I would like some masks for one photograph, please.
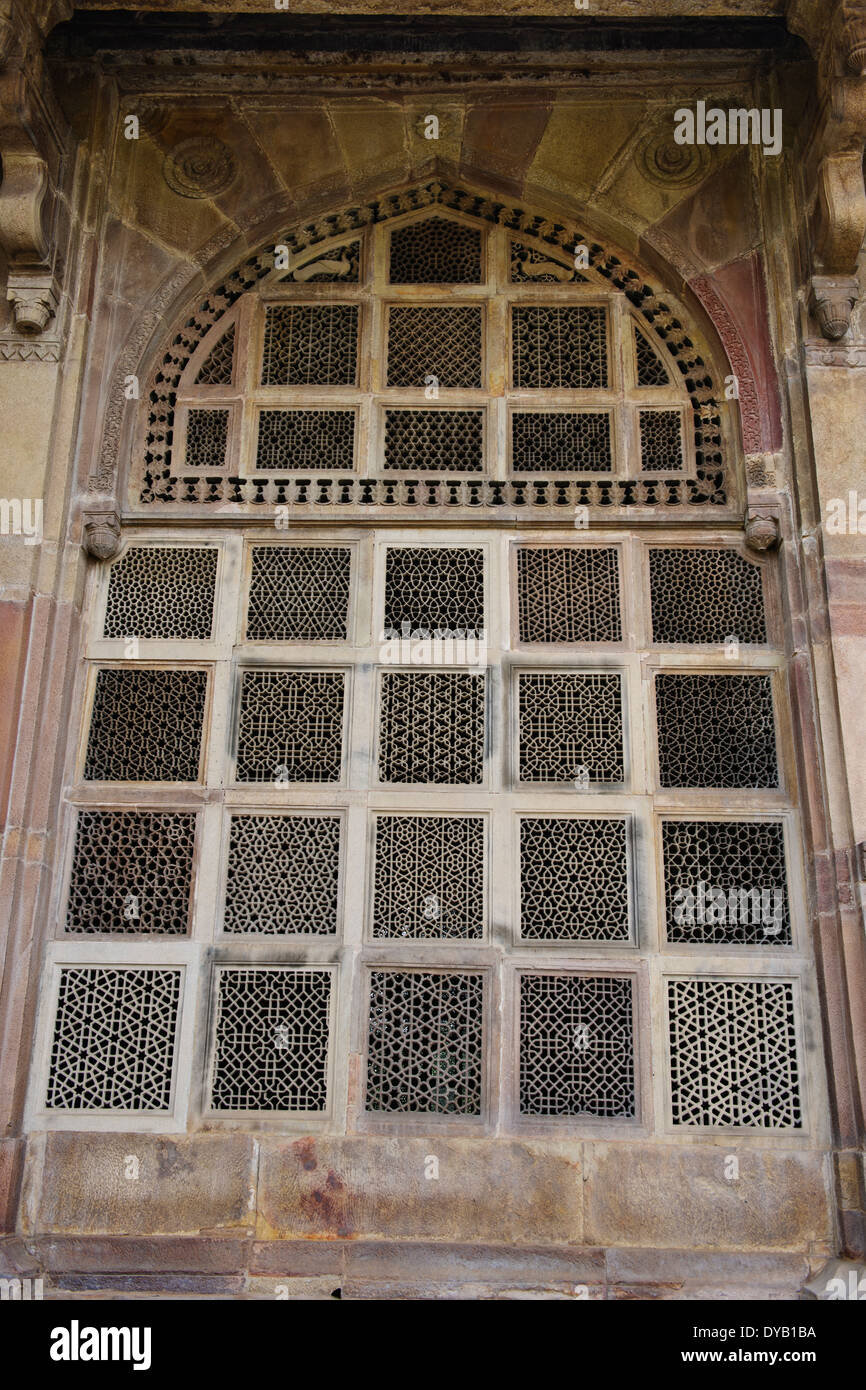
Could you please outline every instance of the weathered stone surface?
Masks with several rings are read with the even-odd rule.
[[[285,1141],[262,1139],[260,1160],[257,1235],[290,1238],[304,1235],[322,1239],[373,1237],[481,1240],[520,1244],[580,1242],[582,1234],[580,1147],[502,1141],[490,1144],[454,1139],[381,1138],[372,1136]],[[434,1151],[439,1159],[439,1180],[424,1179],[425,1156]]]
[[[146,1135],[52,1133],[47,1136],[37,1222],[40,1232],[59,1232],[151,1235],[244,1229],[252,1224],[250,1205],[253,1147],[250,1137],[239,1135],[203,1135],[175,1138]],[[139,1180],[126,1179],[124,1158],[131,1153],[139,1157]]]
[[[137,1235],[124,1238],[95,1236],[87,1238],[41,1238],[34,1246],[42,1266],[52,1274],[79,1272],[143,1273],[148,1272],[187,1272],[218,1274],[240,1273],[247,1267],[249,1243],[239,1240],[211,1236],[206,1238],[180,1237],[146,1238]]]
[[[586,1239],[592,1243],[725,1250],[789,1249],[805,1250],[810,1242],[830,1239],[830,1201],[824,1155],[800,1152],[748,1151],[731,1140],[728,1148],[586,1144]],[[737,1150],[740,1166],[739,1181],[728,1181],[724,1175],[725,1154]]]

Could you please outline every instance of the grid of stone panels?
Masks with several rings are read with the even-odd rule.
[[[332,282],[333,288],[322,296],[322,303],[276,305],[265,312],[265,350],[260,381],[265,389],[254,402],[258,412],[259,432],[241,441],[245,466],[287,470],[302,468],[335,474],[352,464],[348,422],[358,420],[358,439],[371,438],[378,449],[384,435],[386,449],[399,449],[392,456],[411,468],[430,472],[478,472],[484,467],[482,413],[488,400],[481,396],[487,314],[482,308],[451,301],[446,306],[408,303],[410,296],[398,291],[401,302],[394,312],[408,310],[402,331],[402,349],[410,356],[408,366],[398,362],[399,353],[391,352],[394,379],[388,387],[375,386],[385,399],[375,399],[375,410],[386,413],[384,431],[367,427],[370,400],[358,406],[353,387],[368,366],[358,360],[357,343],[363,317],[366,321],[369,309],[364,305],[331,304],[327,298],[349,297],[343,287],[350,279],[361,285],[362,268],[374,264],[368,246],[361,262],[359,242],[323,251],[317,262],[309,262],[281,282],[279,294],[303,294],[303,283]],[[403,982],[409,976],[434,976],[434,970],[421,970],[411,951],[447,953],[436,957],[447,965],[447,974],[455,978],[466,974],[455,963],[469,958],[467,944],[477,940],[474,934],[481,910],[480,881],[472,878],[468,866],[477,853],[475,824],[483,818],[466,812],[453,813],[464,781],[456,780],[454,797],[448,802],[450,816],[431,814],[443,805],[429,793],[438,782],[425,780],[429,768],[439,758],[448,764],[455,758],[453,743],[446,732],[454,704],[448,700],[423,700],[418,710],[413,699],[406,699],[395,720],[392,743],[399,750],[401,738],[413,739],[417,734],[432,756],[420,758],[419,775],[410,784],[418,788],[418,799],[430,808],[423,815],[413,801],[413,810],[407,813],[408,795],[404,784],[392,807],[388,783],[382,781],[376,791],[382,798],[375,811],[380,827],[390,820],[395,832],[386,844],[395,871],[382,885],[373,885],[373,915],[378,901],[388,903],[389,920],[396,923],[395,935],[378,935],[374,915],[370,917],[368,933],[379,942],[377,950],[383,952],[385,942],[389,953],[393,950],[404,963],[392,970]],[[272,785],[266,774],[228,794],[249,799],[242,810],[233,806],[225,818],[231,822],[231,830],[227,826],[225,864],[234,895],[237,928],[228,928],[228,911],[220,919],[226,934],[243,937],[257,934],[279,936],[306,930],[309,936],[322,935],[327,941],[318,948],[322,953],[334,941],[332,906],[340,888],[338,854],[335,854],[335,808],[331,803],[331,787],[314,787],[317,810],[311,811],[308,806],[302,816],[299,809],[305,796],[305,783],[286,781],[288,766],[277,765]],[[605,312],[596,305],[564,303],[559,294],[568,292],[567,285],[588,283],[570,265],[570,255],[560,248],[558,256],[549,254],[545,247],[513,242],[511,274],[517,289],[507,292],[515,301],[515,329],[510,342],[514,345],[514,386],[521,391],[622,391],[618,361],[630,347],[628,340],[611,342],[609,369],[607,345],[602,345],[598,331]],[[546,852],[533,845],[531,893],[522,903],[524,924],[534,912],[539,931],[551,934],[527,937],[523,950],[538,966],[537,948],[542,960],[550,959],[550,943],[582,943],[581,960],[603,937],[591,933],[609,932],[608,946],[619,946],[623,920],[617,914],[625,900],[627,855],[620,854],[625,817],[618,815],[585,817],[594,820],[593,836],[577,844],[588,874],[602,862],[605,883],[614,887],[610,902],[597,891],[590,914],[585,898],[573,904],[574,912],[564,913],[551,883],[545,861]],[[631,436],[622,433],[619,399],[595,401],[586,409],[574,410],[571,401],[558,400],[557,409],[521,409],[511,412],[513,472],[542,475],[545,473],[624,472],[615,444]],[[522,595],[523,607],[516,621],[522,625],[523,641],[620,640],[621,636],[600,636],[617,632],[619,614],[614,615],[614,598],[588,613],[578,574],[569,569],[560,579],[527,565]],[[709,573],[702,561],[695,568],[693,577],[683,572],[680,576],[676,598],[667,597],[675,583],[672,574],[665,578],[666,594],[660,596],[657,609],[653,593],[653,625],[658,617],[657,633],[677,633],[677,637],[656,635],[656,641],[706,640],[688,633],[717,632],[720,621],[721,594],[713,593],[711,616],[698,600],[709,588]],[[417,224],[421,229],[403,240],[398,237],[396,254],[403,257],[407,270],[394,265],[395,279],[403,285],[436,283],[444,271],[440,268],[442,238],[454,235],[444,218],[439,230]],[[558,1061],[542,1072],[539,1102],[536,1095],[526,1113],[543,1120],[545,1117],[592,1114],[606,1119],[601,1110],[582,1109],[582,1098],[590,1088],[587,1072],[576,1078],[573,1069],[564,1082]],[[677,382],[666,384],[667,372],[662,357],[652,345],[652,336],[636,335],[637,384],[645,393],[637,398],[640,404],[651,402],[659,407],[682,405],[681,390]],[[573,724],[571,701],[561,701],[562,687],[552,688],[551,727],[542,730],[543,756],[554,773],[551,781],[565,783],[558,761],[564,748],[567,761],[571,760],[570,733]],[[226,339],[212,350],[194,385],[205,388],[197,397],[193,391],[194,412],[214,411],[210,402],[219,399],[216,388],[230,383],[232,352]],[[316,641],[303,624],[309,623],[314,630],[327,629],[323,640],[346,641],[346,628],[336,617],[331,628],[330,589],[323,594],[320,608],[311,600],[302,618],[294,617],[284,630],[299,634],[287,640]],[[459,400],[459,408],[422,408],[420,392],[435,378],[444,391],[456,385],[468,393]],[[525,824],[550,822],[560,827],[571,821],[573,827],[580,817],[541,815],[532,805],[537,788],[521,789],[520,810]],[[660,433],[659,426],[638,421],[635,403],[628,400],[628,382],[625,383],[626,411],[634,415],[645,446],[644,466],[653,471],[652,452],[664,453],[653,436]],[[386,1085],[392,1087],[405,1085],[404,1058],[398,1053],[407,1033],[393,1039]],[[494,680],[489,707],[493,745],[504,743],[513,751],[513,732],[501,727],[501,707],[494,699]],[[220,764],[219,750],[212,750],[207,792],[222,795],[225,767]],[[602,728],[602,742],[608,742],[612,727],[618,722],[606,719],[606,693],[603,687],[586,703],[596,706]],[[562,865],[568,862],[569,847],[574,848],[575,836],[567,837],[564,831],[548,857],[556,861],[555,876],[563,872]],[[301,730],[300,742],[305,748],[323,724],[316,701],[308,701],[310,731]],[[340,400],[340,412],[322,409],[323,394],[317,394],[318,388],[350,387]],[[405,925],[400,926],[403,898],[399,897],[405,883],[408,889],[409,916],[415,923],[415,934],[405,936],[406,950],[400,953]],[[548,1009],[548,1036],[555,1034],[559,1014],[574,1018],[575,994],[573,990],[567,1008],[550,1005]],[[289,730],[291,738],[295,738],[292,716],[278,699],[273,710],[273,729]],[[460,252],[452,247],[452,262],[446,277],[449,284],[471,284],[460,269]],[[531,295],[523,286],[551,285],[548,304],[520,302]],[[277,864],[277,876],[287,890],[286,897],[268,891],[267,870],[272,860]],[[430,1050],[431,1016],[420,1007],[419,1042]],[[413,1094],[431,1090],[422,1066],[409,1074]],[[151,413],[156,431],[171,429],[171,419],[160,402]],[[633,629],[628,625],[631,608],[628,594],[625,597],[624,666],[630,652]],[[497,316],[488,316],[491,328],[488,343],[500,353],[499,366],[508,353],[507,345],[496,345]],[[389,386],[418,393],[395,399],[411,409],[390,410]],[[419,1113],[478,1113],[449,1107],[454,1099],[454,1088],[445,1089],[443,1109]],[[398,466],[370,450],[367,472]],[[439,1056],[434,1057],[433,1075],[437,1085],[452,1075]],[[534,501],[540,486],[538,476],[521,484],[526,501]],[[281,400],[280,387],[292,388],[293,410],[272,408]],[[269,628],[265,622],[261,640],[280,640],[280,616]],[[343,500],[339,478],[325,479],[333,502]],[[441,355],[447,366],[443,376],[423,360],[432,355]],[[682,409],[642,412],[658,421],[665,414],[682,420]],[[578,1016],[578,1042],[584,1046],[588,1041],[584,1018]],[[468,1051],[474,1019],[463,1025],[463,1047]],[[359,665],[371,657],[371,651],[347,656],[347,662]],[[717,423],[712,402],[700,418],[709,419],[711,431]],[[441,823],[462,821],[461,833],[451,829],[449,839]],[[315,943],[292,944],[291,950],[315,953]],[[381,727],[372,731],[377,756],[381,758]],[[593,769],[578,765],[574,781],[580,791],[582,774]],[[504,602],[504,595],[493,594],[494,618]],[[234,731],[244,701],[231,708]],[[584,973],[597,981],[609,978],[596,968]],[[612,320],[605,326],[614,340],[621,329]],[[254,280],[236,279],[239,292],[254,285]],[[632,1058],[628,1042],[624,1042],[619,1062]],[[469,720],[472,731],[469,746],[475,748],[477,720]],[[190,467],[205,471],[195,461],[195,423]],[[431,584],[423,596],[429,610],[435,590]],[[438,676],[441,672],[398,672],[396,675]],[[419,311],[444,310],[440,318],[423,317]],[[178,352],[175,368],[180,381],[184,358]],[[471,805],[489,807],[475,790]],[[616,1076],[611,1069],[608,1099],[615,1092]],[[261,899],[265,911],[257,918],[253,900]],[[275,612],[286,606],[278,594],[273,595]],[[657,465],[677,469],[677,457],[669,453],[669,463]],[[372,233],[387,239],[390,229],[381,226]],[[491,237],[506,239],[505,228],[490,231]],[[537,588],[544,601],[533,607],[532,594]],[[333,801],[343,808],[340,788],[334,790]],[[408,848],[410,820],[417,840]],[[503,926],[499,922],[490,923],[494,939]],[[231,420],[232,435],[241,424],[240,415]],[[460,931],[447,936],[452,922],[460,922]],[[403,479],[392,480],[397,490],[410,485]],[[447,583],[441,595],[450,602],[453,596]],[[337,546],[322,541],[319,550],[333,551]],[[425,732],[432,713],[435,735]],[[607,1118],[630,1118],[626,1109]],[[388,348],[385,335],[373,349]],[[426,478],[417,495],[426,500]],[[490,412],[491,425],[499,423],[495,408]],[[248,343],[236,343],[240,354],[248,351]],[[240,826],[251,833],[246,841],[238,833]],[[626,588],[631,570],[624,568],[623,587]],[[309,397],[299,395],[299,388],[312,388]],[[206,934],[208,924],[199,921],[199,934]],[[342,750],[341,757],[348,764],[351,750]],[[473,325],[477,321],[482,325],[476,341]],[[596,480],[594,487],[608,487],[607,480]],[[576,923],[582,935],[568,936]],[[268,484],[273,489],[283,484],[271,478]],[[444,865],[449,869],[446,877],[437,873]],[[543,791],[548,812],[550,791]],[[199,478],[200,496],[204,494],[204,480]],[[321,933],[311,928],[321,919]],[[418,835],[418,828],[424,823],[427,833]],[[406,983],[394,987],[395,998]],[[710,447],[720,442],[709,434]],[[684,470],[680,438],[680,471]],[[307,759],[307,768],[302,768],[304,777],[313,759]],[[741,843],[737,850],[743,857],[746,851]],[[750,606],[746,615],[757,621]],[[273,675],[267,668],[255,674]],[[285,831],[291,821],[295,834]],[[321,809],[327,796],[330,809]],[[364,297],[365,291],[359,287],[358,300]],[[245,1108],[248,1100],[242,1099],[238,1108]],[[598,603],[601,589],[597,589],[594,604]],[[201,640],[191,632],[187,640]],[[555,676],[572,672],[544,672]],[[635,720],[640,711],[627,712]],[[512,1037],[516,1057],[517,1034]],[[455,737],[462,738],[465,730],[459,729]],[[600,826],[616,827],[602,833]],[[479,785],[474,779],[467,779],[472,787]],[[567,484],[576,491],[573,477]],[[453,311],[462,318],[447,317]],[[312,491],[322,483],[310,483]],[[658,518],[663,519],[663,509],[659,507]],[[341,600],[335,606],[343,614]],[[679,365],[684,365],[685,357],[679,357]],[[523,888],[515,881],[511,888]],[[198,916],[203,919],[205,913],[199,909]],[[401,348],[399,328],[397,347]],[[510,867],[516,878],[516,865]],[[645,388],[655,387],[648,395]]]

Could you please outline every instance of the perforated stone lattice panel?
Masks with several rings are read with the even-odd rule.
[[[377,938],[443,939],[480,939],[483,934],[484,902],[484,822],[482,817],[456,816],[379,816],[375,819],[375,869],[372,935]]]
[[[482,1106],[483,976],[464,971],[440,972],[384,970],[371,972],[366,1098],[367,1111],[459,1115],[480,1115]]]
[[[459,672],[398,672],[382,673],[379,731],[379,780],[385,783],[424,784],[480,784],[483,780],[485,705],[485,675]]]
[[[253,546],[246,630],[248,641],[291,642],[321,641],[344,642],[348,639],[351,554],[349,547],[301,546],[284,544],[275,546]]]
[[[602,307],[587,305],[538,306],[516,305],[512,307],[512,378],[515,389],[586,389],[608,387],[606,314]]]
[[[484,412],[480,410],[389,410],[385,410],[384,465],[385,470],[416,470],[444,472],[483,472],[483,430]]]
[[[248,814],[231,816],[223,930],[229,934],[304,935],[335,935],[338,923],[341,817],[334,815]]]
[[[783,831],[781,822],[665,820],[661,823],[665,889],[666,933],[669,941],[705,945],[716,944],[766,946],[786,946],[792,942]]]
[[[225,967],[218,969],[214,1056],[211,1087],[211,1109],[222,1111],[261,1111],[322,1112],[327,1108],[331,972],[326,970],[303,970],[286,967]]]
[[[73,933],[119,933],[167,935],[186,935],[189,923],[196,818],[193,813],[83,810],[78,813],[73,864],[66,915],[66,931]]]
[[[631,1120],[636,1112],[633,1023],[632,979],[625,977],[526,973],[520,976],[520,1114],[528,1116],[561,1116],[584,1115]]]
[[[218,554],[216,548],[131,546],[110,568],[103,634],[105,638],[122,638],[207,640],[211,638]]]
[[[518,613],[519,640],[524,643],[593,643],[622,641],[618,553],[615,549],[570,546],[557,548],[521,547],[517,551]]]
[[[401,624],[408,623],[410,632],[453,634],[480,633],[484,628],[484,553],[482,549],[433,547],[387,547],[384,622],[385,631],[401,631]]]
[[[313,385],[355,385],[357,376],[359,310],[357,305],[324,303],[316,305],[280,305],[268,307],[266,315],[261,384],[290,386]]]
[[[682,417],[678,410],[640,410],[639,415],[641,454],[640,468],[644,471],[681,471],[684,464],[682,433]]]
[[[636,380],[639,387],[665,386],[670,384],[669,374],[660,357],[644,333],[635,324],[634,329],[636,357]]]
[[[393,230],[390,237],[390,282],[396,284],[480,284],[482,280],[482,236],[478,229],[437,217],[432,217]]]
[[[482,310],[480,306],[413,306],[391,306],[388,311],[388,368],[387,383],[389,387],[418,388],[434,385],[444,388],[482,388]]]
[[[256,451],[256,468],[262,470],[342,470],[352,473],[354,465],[355,411],[351,410],[304,410],[264,409],[259,411]]]
[[[626,820],[583,817],[553,817],[525,816],[520,820],[520,933],[522,938],[544,940],[628,941],[630,934]]]
[[[232,323],[210,352],[202,365],[196,378],[196,385],[231,385],[235,342],[235,324]]]
[[[199,778],[207,677],[205,670],[102,668],[97,673],[94,699],[90,722],[84,777],[88,781],[161,781],[196,782]]]
[[[591,472],[610,473],[613,467],[610,413],[600,411],[584,412],[572,411],[552,412],[515,411],[511,416],[512,472]]]
[[[186,439],[185,466],[195,468],[222,468],[227,461],[229,409],[213,409],[193,408],[188,411]]]
[[[743,644],[766,644],[767,636],[761,569],[733,550],[717,548],[650,548],[649,556],[653,642],[662,643],[723,644],[732,636]]]
[[[248,670],[242,673],[241,682],[236,778],[238,782],[268,782],[277,786],[297,782],[335,782],[340,780],[342,768],[342,739],[345,687],[344,672],[297,670]]]
[[[668,997],[672,1115],[674,1125],[746,1127],[760,1129],[800,1129],[803,1123],[796,1041],[793,984],[780,981],[717,979],[668,980]]]
[[[620,783],[624,778],[624,757],[621,678],[618,674],[565,672],[523,672],[518,675],[519,709],[519,774],[521,782],[570,782],[583,779],[589,782]]]
[[[663,787],[776,788],[779,783],[771,676],[744,674],[733,675],[662,673],[656,675],[656,700],[660,780]]]
[[[182,973],[179,968],[148,968],[87,966],[62,968],[54,1023],[46,1103],[47,1109],[67,1111],[167,1111],[170,1107]]]

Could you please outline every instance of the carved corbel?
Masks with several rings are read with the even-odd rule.
[[[745,525],[745,535],[747,546],[754,551],[761,553],[775,549],[780,544],[781,532],[778,519],[773,512],[755,510],[748,514]]]
[[[810,225],[812,244],[811,306],[824,337],[836,341],[846,335],[859,294],[857,278],[858,259],[866,234],[866,187],[863,172],[864,146],[866,142],[866,0],[835,0],[834,6],[810,5],[808,0],[794,0],[789,9],[789,22],[806,37],[816,57],[820,100],[820,116],[806,149],[807,184],[811,189],[812,205]]]
[[[3,164],[0,185],[0,243],[8,261],[7,296],[12,305],[14,330],[32,336],[42,332],[56,313],[59,293],[58,274],[60,250],[54,239],[56,188],[52,184],[51,169],[58,170],[62,163],[63,128],[46,81],[42,52],[43,39],[55,23],[72,16],[71,0],[0,0],[0,160]]]
[[[121,531],[119,512],[115,506],[109,504],[99,508],[85,510],[82,514],[82,541],[85,551],[94,558],[101,561],[112,558],[120,549]]]

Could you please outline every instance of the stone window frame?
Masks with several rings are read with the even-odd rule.
[[[65,833],[67,855],[76,808],[196,810],[198,817],[193,927],[188,938],[57,937],[49,947],[49,972],[61,958],[72,963],[183,960],[188,970],[182,1043],[176,1118],[75,1112],[66,1127],[176,1130],[188,1126],[297,1133],[311,1129],[403,1132],[407,1117],[358,1117],[352,1057],[365,1033],[357,994],[360,972],[384,962],[399,968],[489,969],[492,991],[507,990],[515,968],[572,969],[603,974],[619,967],[644,972],[651,997],[665,971],[678,967],[690,976],[715,967],[723,974],[809,977],[811,968],[803,895],[790,899],[798,949],[724,949],[666,945],[660,938],[657,848],[651,829],[653,815],[786,816],[795,821],[790,777],[772,807],[764,793],[669,792],[651,788],[643,750],[647,678],[657,669],[690,669],[707,665],[706,651],[650,647],[647,549],[653,545],[732,543],[725,532],[612,529],[596,537],[569,530],[481,533],[443,527],[335,531],[326,525],[266,535],[259,526],[228,533],[217,524],[194,532],[167,524],[161,533],[146,528],[130,533],[129,544],[206,544],[221,547],[212,641],[143,642],[139,662],[117,662],[122,640],[100,638],[100,598],[111,566],[95,571],[82,650],[85,664],[208,666],[211,670],[206,784],[170,786],[77,783],[70,759]],[[485,547],[490,665],[488,709],[493,731],[485,786],[467,787],[374,786],[369,758],[376,727],[365,666],[375,655],[385,550],[393,544]],[[326,964],[338,971],[332,1117],[287,1119],[283,1112],[252,1121],[245,1111],[204,1118],[205,1043],[209,1036],[209,970],[219,964]],[[488,822],[488,923],[511,921],[505,937],[488,935],[482,941],[370,939],[367,925],[372,868],[368,845],[375,813],[478,814]],[[514,844],[521,814],[568,815],[626,816],[632,825],[640,936],[632,943],[522,941],[518,938]],[[330,812],[345,817],[342,930],[334,937],[265,937],[242,939],[218,935],[229,815],[245,811]],[[355,766],[345,784],[295,784],[285,794],[263,785],[227,783],[223,755],[232,689],[240,666],[351,666],[355,680],[349,751]],[[509,780],[504,736],[509,673],[527,669],[586,669],[589,660],[595,668],[626,670],[627,737],[634,737],[634,779],[629,789],[577,794],[568,784],[516,785]],[[355,545],[359,585],[353,644],[324,644],[302,662],[291,644],[240,644],[245,603],[245,558],[256,543]],[[541,655],[517,644],[513,587],[515,546],[527,544],[619,546],[624,640],[602,661],[596,649],[553,644]],[[785,653],[770,646],[744,650],[724,670],[784,669]],[[507,1097],[493,1070],[488,1109],[478,1122],[478,1133],[509,1125]],[[659,1135],[665,1101],[655,1098],[627,1132]],[[642,1023],[637,1039],[645,1057],[662,1058],[661,1039]],[[455,1118],[424,1115],[413,1132],[447,1133]],[[807,1098],[814,1127],[822,1127],[819,1081]],[[41,1128],[63,1127],[43,1111],[36,1092],[30,1108]],[[786,1142],[784,1135],[747,1132],[750,1146]],[[772,557],[762,560],[771,596],[781,580]],[[57,921],[66,901],[61,873],[52,915]],[[362,912],[347,891],[350,884],[363,884]],[[587,1124],[566,1120],[570,1135],[589,1135]],[[507,1063],[515,1044],[508,1032],[499,1040]],[[551,1135],[557,1120],[535,1120],[540,1135]],[[780,767],[791,768],[788,745],[779,749]],[[820,1040],[806,1061],[819,1067]],[[814,1011],[801,1024],[815,1037]]]
[[[641,549],[641,564],[638,582],[645,586],[646,606],[642,613],[645,629],[643,636],[644,645],[652,654],[674,653],[678,654],[719,652],[719,644],[662,642],[654,640],[652,626],[650,572],[650,551],[655,549],[714,550],[732,551],[760,572],[767,638],[764,644],[740,642],[752,653],[773,653],[784,649],[785,636],[781,589],[775,575],[776,557],[768,553],[757,554],[748,548],[744,538],[739,536],[729,537],[708,529],[705,538],[686,540],[675,534],[648,537]]]

